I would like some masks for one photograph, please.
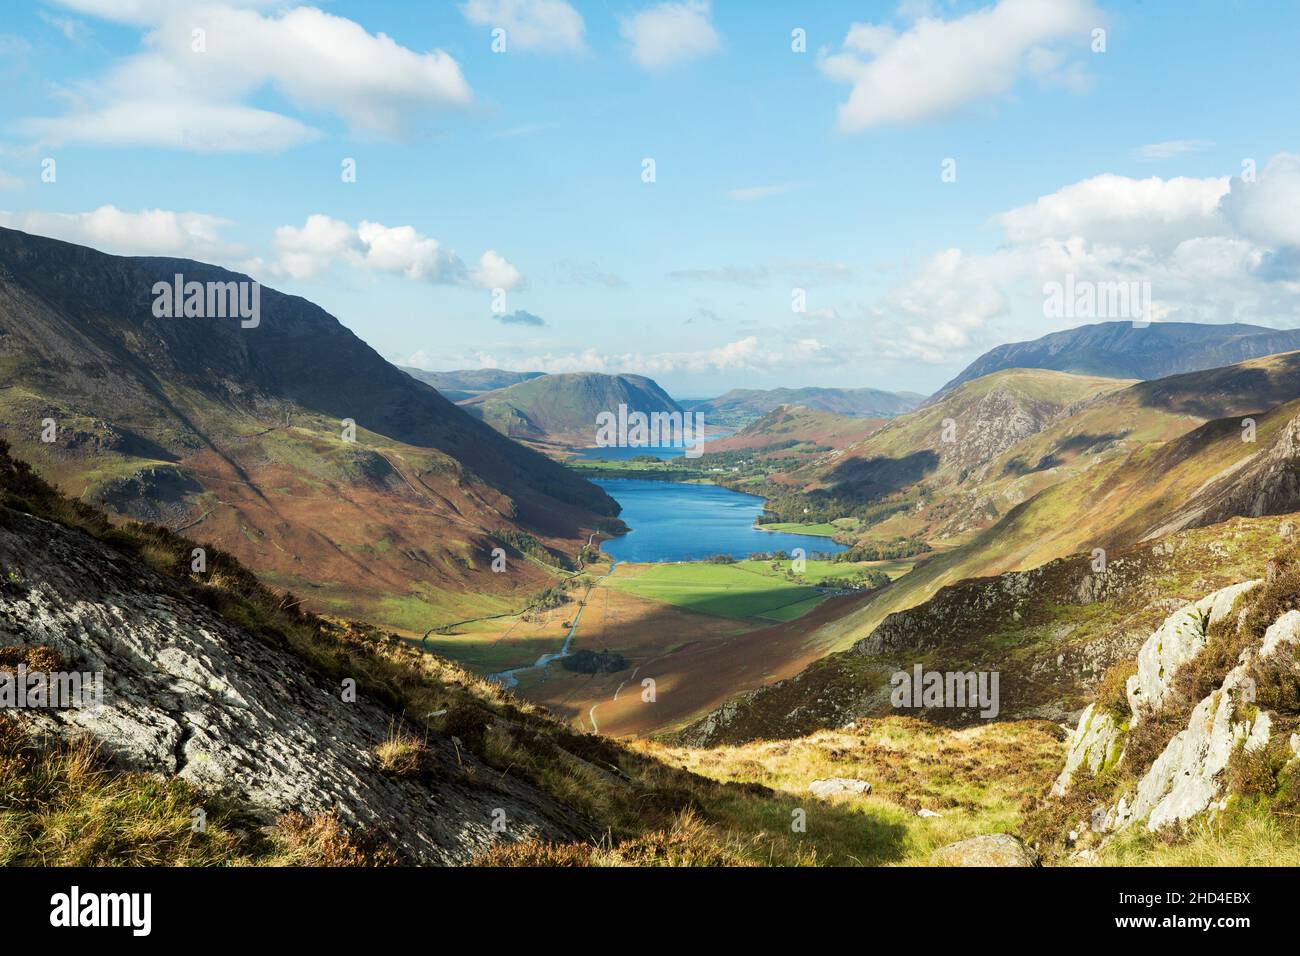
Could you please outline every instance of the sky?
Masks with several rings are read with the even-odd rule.
[[[220,264],[320,304],[391,361],[423,367],[645,373],[679,397],[708,397],[734,387],[837,386],[932,392],[988,348],[1109,317],[1300,327],[1299,5],[1285,0],[870,2],[746,0],[378,0],[301,3],[267,0],[5,0],[0,18],[0,224],[127,255],[177,255]],[[1150,290],[1149,315],[1062,314],[1047,307],[1049,285],[1130,282]]]

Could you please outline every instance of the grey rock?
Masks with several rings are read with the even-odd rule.
[[[1018,838],[1008,834],[989,834],[979,836],[948,845],[936,851],[932,859],[939,865],[970,867],[1034,867],[1040,865],[1039,854]]]
[[[289,650],[256,637],[176,592],[169,581],[79,531],[11,511],[0,528],[0,565],[17,571],[23,586],[0,589],[0,645],[41,644],[56,648],[71,670],[104,673],[104,704],[93,708],[23,712],[32,734],[92,735],[120,767],[186,779],[205,792],[218,792],[247,802],[269,820],[284,812],[337,812],[346,822],[367,828],[412,862],[449,864],[463,861],[501,839],[585,837],[586,823],[548,795],[515,778],[500,775],[438,734],[428,733],[426,742],[440,770],[431,781],[381,774],[374,752],[402,718],[360,691],[357,703],[344,703],[338,682],[320,675]],[[508,832],[500,837],[492,831],[492,814],[503,809]]]

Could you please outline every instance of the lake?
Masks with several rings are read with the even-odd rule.
[[[617,561],[654,562],[697,560],[719,553],[742,559],[754,553],[802,548],[810,558],[815,552],[836,553],[847,550],[827,537],[760,531],[752,525],[763,509],[764,499],[714,485],[634,479],[600,479],[593,481],[622,505],[621,517],[632,530],[630,534],[601,543],[602,550]]]

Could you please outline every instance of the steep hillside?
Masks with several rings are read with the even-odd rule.
[[[885,424],[884,420],[856,418],[797,405],[782,405],[729,436],[711,441],[707,447],[710,462],[720,455],[741,454],[761,456],[768,461],[786,461],[792,465],[814,459],[830,451],[843,448],[865,439]]]
[[[936,393],[936,398],[971,380],[1008,368],[1037,368],[1116,378],[1152,379],[1229,365],[1254,358],[1300,349],[1300,329],[1280,330],[1245,324],[1210,325],[1193,323],[1153,323],[1141,328],[1129,320],[1095,324],[1049,334],[1032,341],[1001,345],[982,355]]]
[[[964,653],[987,658],[1003,647],[1006,618],[1034,620],[1033,612],[1017,604],[1025,596],[1049,611],[1062,604],[1079,577],[1034,596],[1036,575],[1058,580],[1063,555],[1081,569],[1102,561],[1109,582],[1117,560],[1134,548],[1162,549],[1161,536],[1182,527],[1205,526],[1192,537],[1208,547],[1191,567],[1220,573],[1229,566],[1223,556],[1232,549],[1226,527],[1209,521],[1297,511],[1295,445],[1300,398],[1262,413],[1251,410],[1281,394],[1297,394],[1296,372],[1300,357],[1292,352],[1233,367],[1135,386],[1088,405],[1087,414],[1109,416],[1117,409],[1161,405],[1178,409],[1187,401],[1243,407],[1237,416],[1208,422],[1169,440],[1140,442],[1034,495],[965,543],[925,560],[870,602],[809,634],[809,645],[837,651],[852,647],[869,659],[892,646],[892,633],[947,634],[970,645]],[[841,672],[843,656],[815,664],[796,679],[762,690],[753,699],[767,701],[754,721],[744,716],[751,705],[735,701],[712,716],[715,723],[740,722],[763,727],[785,713],[818,723],[840,719],[839,708],[868,708],[880,705],[880,664]],[[1017,601],[989,616],[1003,590]],[[1245,416],[1253,421],[1254,442],[1243,441]],[[1231,384],[1249,382],[1251,388],[1235,391]]]
[[[459,370],[438,372],[405,366],[398,366],[405,372],[418,380],[434,387],[448,400],[458,402],[488,392],[542,376],[542,372],[516,372],[494,369]]]
[[[1268,554],[1300,537],[1300,525],[1293,518],[1237,519],[1221,525],[1179,533],[1159,542],[1146,542],[1111,552],[1102,571],[1090,552],[1061,558],[1031,569],[968,579],[944,586],[920,605],[892,613],[846,650],[820,659],[796,676],[734,699],[681,732],[681,740],[695,746],[796,737],[865,717],[899,712],[890,703],[889,675],[921,664],[926,671],[997,671],[1000,675],[1000,719],[1045,718],[1061,722],[1091,701],[1109,668],[1132,658],[1147,635],[1173,610],[1214,589],[1263,573]],[[982,722],[974,708],[906,711],[938,723],[964,725]]]
[[[1300,803],[1300,555],[1292,544],[1270,559],[1262,575],[1213,591],[1164,620],[1081,716],[1068,744],[1067,758],[1047,800],[1029,826],[1030,834],[1047,854],[1088,861],[1121,862],[1163,843],[1176,845],[1164,854],[1170,863],[1178,861],[1178,843],[1188,845],[1188,856],[1200,855],[1225,832],[1250,828],[1259,835],[1245,845],[1246,862],[1293,866],[1300,857],[1296,819]]]
[[[924,397],[911,392],[895,393],[869,388],[807,388],[747,389],[734,389],[717,398],[686,401],[682,404],[692,410],[704,413],[708,421],[716,425],[742,426],[762,417],[783,405],[799,405],[810,409],[859,418],[887,418],[914,409]]]
[[[593,527],[617,513],[617,505],[600,490],[544,457],[505,439],[384,360],[330,315],[300,298],[260,289],[260,323],[246,329],[237,318],[159,318],[152,314],[156,281],[241,282],[247,278],[189,260],[117,257],[7,229],[0,234],[0,432],[45,473],[73,492],[125,515],[166,523],[225,546],[277,583],[301,589],[313,607],[345,610],[420,632],[440,622],[466,616],[464,600],[481,609],[485,593],[508,605],[545,583],[550,572],[520,558],[517,575],[491,575],[487,558],[507,530],[535,536],[560,554],[575,554]],[[53,442],[41,440],[51,422]]]
[[[604,412],[617,413],[619,405],[626,405],[629,411],[680,413],[682,408],[653,380],[639,375],[609,375],[593,373],[569,373],[543,376],[479,395],[465,402],[462,407],[503,434],[514,438],[548,442],[579,447],[595,445],[598,415]]]
[[[1125,382],[1052,372],[1010,369],[967,384],[937,402],[893,419],[864,440],[830,452],[802,468],[782,474],[761,490],[769,497],[768,510],[786,520],[830,520],[851,515],[865,522],[872,538],[923,537],[938,541],[986,526],[1013,504],[1059,478],[1059,474],[1046,475],[1046,468],[1007,470],[999,465],[999,458],[1095,397],[1124,388]]]
[[[155,526],[110,523],[98,510],[58,494],[0,443],[0,672],[102,673],[104,695],[97,705],[6,711],[0,725],[0,865],[352,865],[485,862],[495,865],[782,865],[883,863],[904,856],[903,829],[890,820],[762,786],[716,783],[666,762],[654,745],[627,747],[595,735],[576,734],[552,717],[449,663],[365,624],[318,618],[264,585],[227,553],[212,550],[205,573],[192,569],[194,542]],[[788,824],[795,810],[807,816],[808,833],[792,833]],[[200,809],[206,826],[192,826]]]

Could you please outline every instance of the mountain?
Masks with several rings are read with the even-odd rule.
[[[466,411],[512,438],[569,445],[575,447],[589,447],[595,444],[598,415],[607,412],[616,413],[620,405],[626,405],[629,411],[681,413],[683,409],[654,380],[638,375],[611,375],[595,373],[567,373],[542,376],[479,395],[461,404]]]
[[[212,551],[206,571],[193,571],[190,558],[196,542],[156,526],[109,521],[103,513],[52,488],[0,440],[0,674],[11,691],[16,670],[59,674],[46,686],[68,686],[67,675],[102,675],[98,706],[7,706],[0,714],[0,796],[6,809],[0,861],[7,865],[371,865],[489,863],[495,865],[778,865],[801,862],[814,847],[822,860],[847,863],[863,849],[834,839],[848,815],[830,806],[807,808],[813,835],[775,832],[761,821],[789,817],[796,800],[764,786],[729,787],[679,769],[645,746],[634,748],[572,729],[451,663],[365,623],[321,619],[268,588],[228,553]],[[205,811],[203,830],[192,827],[196,807]]]
[[[245,276],[185,259],[113,257],[79,246],[2,229],[0,247],[0,430],[35,465],[70,491],[127,515],[187,529],[233,552],[275,583],[301,591],[313,608],[347,611],[420,633],[439,623],[517,604],[555,573],[514,551],[513,574],[492,574],[487,566],[492,549],[522,534],[553,550],[553,565],[579,549],[592,529],[616,515],[619,507],[606,494],[554,462],[503,437],[386,361],[329,314],[302,298],[260,288],[260,322],[252,328],[233,318],[160,318],[153,315],[155,282],[170,285],[177,274],[202,283],[250,282]],[[40,440],[46,421],[58,429],[54,443]]]
[[[1031,468],[1007,469],[997,465],[1001,455],[1099,395],[1124,388],[1126,382],[1040,370],[1008,370],[966,383],[935,402],[892,419],[863,440],[829,452],[798,469],[772,477],[766,491],[769,511],[787,520],[825,520],[848,516],[859,517],[873,528],[872,535],[942,538],[959,536],[990,522],[1013,501],[1062,476],[1048,473],[1045,459],[1036,459]],[[1090,441],[1075,450],[1076,454],[1095,442]],[[1062,452],[1058,466],[1071,456]]]
[[[1128,608],[1144,626],[1152,624],[1145,607],[1159,608],[1160,588],[1182,580],[1190,591],[1219,575],[1260,570],[1249,562],[1275,545],[1287,522],[1259,517],[1300,511],[1300,466],[1296,450],[1300,423],[1300,351],[1106,391],[1005,450],[988,464],[988,475],[1003,476],[1012,463],[1060,457],[1044,471],[1058,478],[1017,503],[985,528],[954,539],[868,601],[806,635],[805,646],[852,653],[814,664],[796,678],[726,705],[727,719],[758,734],[804,732],[813,726],[834,726],[853,708],[879,706],[879,671],[904,654],[929,654],[949,636],[967,659],[984,659],[1014,647],[1015,661],[1003,661],[1010,671],[1025,667],[1025,679],[1066,687],[1080,664],[1069,662],[1065,604],[1086,604],[1078,619],[1092,636],[1096,615]],[[1140,600],[1094,608],[1099,594],[1128,580],[1144,554],[1159,559]],[[965,384],[954,395],[991,378],[1029,373],[1013,370]],[[801,715],[796,727],[779,724],[778,714]],[[1098,575],[1091,569],[1099,554],[1108,569]],[[1088,664],[1087,672],[1097,679],[1105,665]],[[1256,519],[1256,525],[1221,524],[1232,519]],[[721,721],[717,712],[699,726],[706,728]],[[1176,551],[1186,563],[1170,569]],[[1197,543],[1193,550],[1178,552],[1188,540]],[[893,515],[871,532],[898,521]]]
[[[1300,349],[1300,329],[1280,330],[1239,323],[1222,325],[1170,322],[1139,327],[1130,322],[1118,321],[1095,324],[1052,333],[1032,341],[1000,345],[981,356],[935,394],[940,397],[963,383],[1007,368],[1037,368],[1124,379],[1156,379],[1176,374],[1230,365],[1254,358]]]
[[[846,416],[862,418],[888,418],[913,409],[923,401],[924,396],[908,392],[895,393],[869,388],[808,388],[781,388],[766,390],[734,389],[716,398],[684,401],[682,405],[690,410],[703,413],[707,422],[717,425],[742,426],[763,416],[783,405],[796,405]]]
[[[405,372],[418,380],[434,387],[450,401],[459,402],[483,393],[542,376],[542,372],[516,372],[494,369],[461,370],[436,372],[405,366],[398,366]]]
[[[794,466],[821,456],[827,452],[843,448],[865,439],[884,425],[885,420],[851,417],[797,405],[782,405],[758,419],[754,420],[732,435],[711,441],[707,447],[707,464],[717,461],[719,456],[742,455],[746,457],[760,457],[770,465]]]

